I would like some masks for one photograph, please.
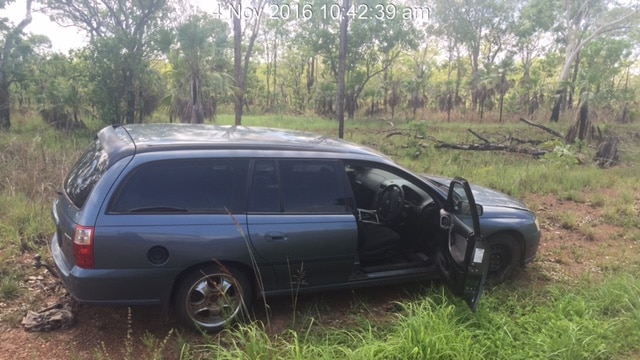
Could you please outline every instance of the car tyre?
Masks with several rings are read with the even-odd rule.
[[[190,328],[207,332],[217,332],[229,326],[246,314],[251,301],[252,291],[250,284],[245,275],[234,268],[211,264],[195,269],[182,278],[175,293],[174,303],[176,315],[181,323]]]
[[[498,234],[491,237],[487,241],[487,247],[489,250],[489,268],[486,281],[487,285],[496,285],[508,280],[518,266],[521,250],[520,249],[520,245],[514,237],[508,234]]]

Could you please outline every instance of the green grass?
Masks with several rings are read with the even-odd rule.
[[[199,346],[188,346],[183,358],[234,359],[436,359],[612,359],[640,349],[640,280],[630,275],[618,275],[607,279],[601,284],[582,283],[580,288],[568,288],[564,286],[552,286],[542,291],[526,287],[503,289],[487,292],[478,313],[471,313],[458,300],[452,299],[442,287],[433,287],[426,293],[400,304],[401,311],[391,325],[384,328],[379,327],[373,319],[348,329],[335,329],[312,323],[303,331],[288,330],[275,336],[268,336],[261,323],[246,324],[227,331],[215,341]]]
[[[13,275],[7,274],[3,274],[0,283],[0,299],[9,300],[18,297],[19,293],[19,282],[17,278]]]

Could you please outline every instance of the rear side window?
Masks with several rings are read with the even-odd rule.
[[[133,171],[123,182],[118,189],[110,207],[110,213],[225,213],[229,211],[238,211],[241,207],[242,199],[248,165],[248,160],[236,159],[195,159],[193,160],[174,160],[160,161],[142,165]]]
[[[82,208],[88,196],[97,182],[102,176],[108,167],[109,163],[109,159],[99,139],[96,139],[73,167],[65,180],[64,185],[65,191],[72,202],[77,208]]]

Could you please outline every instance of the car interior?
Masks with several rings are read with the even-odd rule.
[[[435,252],[437,243],[441,236],[439,224],[440,207],[428,193],[415,184],[388,171],[363,164],[348,164],[346,168],[356,204],[359,235],[359,255],[362,271],[371,272],[430,266],[435,263]]]

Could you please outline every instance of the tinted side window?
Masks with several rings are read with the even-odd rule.
[[[347,212],[344,181],[344,173],[339,162],[319,160],[261,160],[256,162],[253,179],[249,210],[257,212],[280,212],[311,213],[343,213]]]
[[[116,193],[115,197],[111,204],[110,213],[223,213],[240,210],[248,165],[248,160],[208,159],[198,159],[196,160],[176,160],[160,161],[143,165],[133,171],[124,181]]]
[[[281,196],[278,177],[278,170],[276,161],[272,160],[260,160],[255,162],[252,180],[252,190],[249,199],[249,211],[256,212],[282,212],[282,207]]]
[[[88,196],[97,182],[102,176],[108,167],[109,163],[109,159],[99,139],[96,139],[73,167],[65,180],[64,185],[65,191],[72,202],[77,208],[82,208]]]

